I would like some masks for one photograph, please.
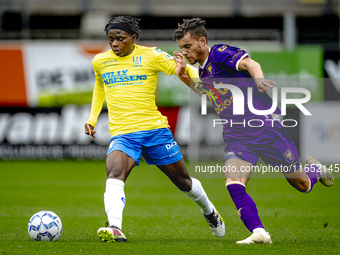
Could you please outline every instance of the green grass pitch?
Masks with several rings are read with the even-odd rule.
[[[247,190],[257,204],[261,218],[274,243],[270,245],[257,244],[241,246],[234,243],[250,235],[237,215],[236,210],[225,187],[223,179],[200,179],[209,197],[223,216],[226,223],[226,235],[222,238],[218,238],[213,235],[197,206],[183,194],[154,166],[148,166],[142,162],[140,167],[134,168],[126,183],[126,195],[127,203],[124,211],[123,230],[129,241],[125,243],[101,243],[96,234],[97,229],[103,225],[106,218],[103,202],[103,195],[105,187],[105,163],[88,161],[79,162],[73,161],[51,162],[38,161],[34,162],[8,162],[0,161],[0,254],[158,254],[302,254],[337,254],[340,250],[340,186],[337,178],[332,188],[327,188],[318,183],[310,194],[304,194],[295,190],[282,178],[255,178],[250,180]],[[39,210],[50,210],[58,214],[63,222],[64,231],[58,242],[40,242],[32,241],[27,232],[28,219]]]

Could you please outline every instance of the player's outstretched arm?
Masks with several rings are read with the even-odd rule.
[[[96,74],[96,79],[95,81],[92,100],[90,116],[85,125],[85,134],[92,136],[94,138],[96,138],[94,128],[97,122],[98,117],[101,111],[102,107],[105,97],[104,85],[102,80],[100,76]]]
[[[85,134],[92,136],[94,138],[96,138],[94,128],[97,122],[98,117],[101,111],[102,107],[105,97],[104,89],[96,82],[94,88],[92,102],[90,116],[85,125]]]
[[[94,138],[96,138],[94,128],[97,122],[98,117],[101,111],[103,103],[105,98],[105,94],[104,90],[101,85],[96,82],[94,88],[92,102],[90,116],[85,125],[85,134],[92,136]]]
[[[269,89],[267,88],[272,88],[276,85],[273,81],[265,79],[261,68],[260,64],[253,60],[247,57],[240,61],[238,68],[241,70],[247,70],[251,76],[252,76],[255,81],[260,92],[264,93],[265,92],[269,93]]]
[[[186,64],[185,58],[180,52],[176,51],[172,53],[174,53],[174,59],[176,63],[176,74],[181,80],[184,83],[196,93],[200,95],[202,95],[195,89],[196,83],[194,82],[200,82],[198,72],[196,68]]]

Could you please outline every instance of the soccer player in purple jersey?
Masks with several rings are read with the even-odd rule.
[[[251,171],[242,171],[242,169],[250,169],[256,165],[259,156],[267,165],[289,170],[282,172],[289,183],[299,191],[306,193],[311,191],[315,183],[319,181],[326,186],[331,186],[334,181],[332,173],[315,158],[310,156],[305,160],[309,167],[303,168],[300,163],[296,148],[293,141],[279,121],[273,120],[271,115],[263,116],[252,114],[246,102],[244,115],[233,115],[233,94],[227,89],[216,89],[215,84],[231,84],[241,89],[247,103],[247,88],[251,87],[253,91],[253,107],[258,110],[266,110],[272,105],[272,101],[267,92],[276,85],[273,81],[265,79],[260,65],[249,57],[248,53],[242,49],[225,44],[218,44],[209,48],[207,41],[207,33],[204,27],[205,21],[199,18],[184,19],[182,24],[179,24],[174,34],[174,39],[182,50],[182,54],[178,52],[174,52],[177,64],[184,72],[186,58],[190,64],[200,63],[199,74],[202,83],[196,86],[198,92],[208,91],[208,96],[213,96],[210,100],[221,119],[229,120],[223,126],[223,137],[226,144],[225,149],[225,163],[226,169],[237,169],[237,173],[225,172],[226,186],[240,217],[244,224],[252,234],[247,238],[236,243],[240,244],[263,243],[272,243],[269,233],[265,229],[259,217],[256,204],[246,191],[246,185],[251,175]],[[252,119],[262,120],[262,127],[254,127],[242,125],[232,125],[229,123],[246,123]],[[280,112],[277,108],[275,113]]]

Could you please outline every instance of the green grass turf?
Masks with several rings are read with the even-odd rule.
[[[106,179],[104,162],[77,162],[73,161],[59,162],[1,162],[0,164],[0,254],[163,254],[337,254],[340,250],[340,197],[340,186],[337,179],[332,188],[326,188],[318,183],[310,194],[303,194],[291,188],[285,179],[255,178],[250,180],[247,190],[256,202],[263,222],[272,237],[274,245],[236,245],[235,241],[246,238],[249,234],[238,217],[234,206],[224,185],[224,180],[216,178],[212,179],[202,178],[201,181],[208,195],[225,219],[226,225],[226,234],[222,239],[213,236],[198,207],[184,195],[155,167],[142,163],[140,167],[134,168],[126,183],[126,194],[127,204],[124,211],[123,231],[128,239],[127,243],[101,243],[96,234],[97,229],[102,226],[106,218],[103,202],[103,195]],[[37,242],[30,239],[27,232],[27,224],[30,217],[36,212],[44,209],[53,211],[59,215],[63,223],[64,231],[58,242]]]

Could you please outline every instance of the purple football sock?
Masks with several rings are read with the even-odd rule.
[[[227,188],[234,203],[237,209],[241,219],[250,232],[251,232],[256,228],[264,228],[258,215],[258,212],[257,207],[255,203],[251,197],[247,194],[244,186],[240,184],[234,183],[236,184],[228,184]]]
[[[321,175],[321,172],[319,167],[315,165],[311,165],[308,167],[304,168],[305,171],[310,180],[310,186],[307,192],[306,193],[310,192],[313,188],[314,184],[317,182]]]

